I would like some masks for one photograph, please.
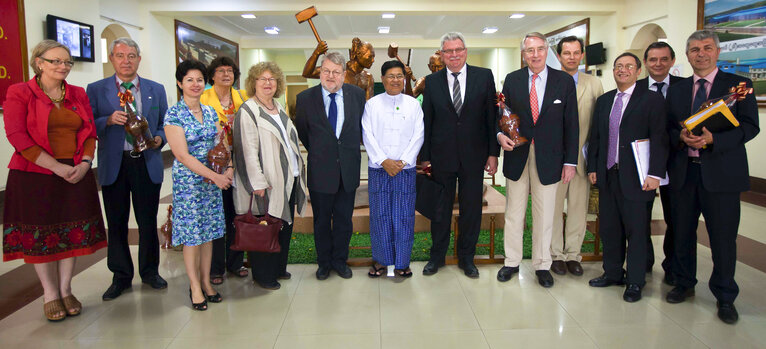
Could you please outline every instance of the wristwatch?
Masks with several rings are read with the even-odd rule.
[[[83,162],[88,163],[89,167],[92,167],[92,161],[89,159],[82,159],[81,162]]]

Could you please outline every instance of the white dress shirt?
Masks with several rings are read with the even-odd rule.
[[[335,99],[337,107],[337,122],[335,132],[336,136],[339,140],[342,129],[343,124],[345,119],[343,97],[343,91],[342,86],[336,93]],[[329,110],[331,101],[329,96],[330,92],[321,87],[325,110],[326,114],[329,119]]]
[[[668,74],[662,81],[658,81],[654,80],[651,76],[648,76],[648,85],[649,90],[657,92],[659,92],[664,96],[662,97],[666,97],[667,91],[670,84],[670,75]],[[657,83],[658,82],[663,82],[664,84],[662,90],[663,91],[657,91],[657,86],[653,84]]]
[[[465,100],[466,82],[467,68],[467,64],[464,64],[460,71],[460,73],[457,78],[460,85],[461,101],[464,102]],[[446,69],[447,74],[448,90],[450,94],[450,101],[454,100],[453,91],[454,84],[455,78],[452,74],[453,73],[450,69]]]
[[[393,96],[386,93],[382,93],[373,97],[366,102],[365,108],[362,118],[363,140],[368,156],[368,165],[372,168],[382,168],[382,162],[388,159],[406,162],[405,168],[411,168],[415,167],[416,160],[424,139],[423,111],[419,103],[416,99],[402,93]]]

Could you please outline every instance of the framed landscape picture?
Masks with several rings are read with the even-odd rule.
[[[762,0],[699,0],[698,19],[698,27],[715,31],[720,39],[721,51],[719,57],[718,66],[720,70],[748,78],[753,81],[754,91],[759,107],[766,107],[766,1]]]
[[[207,65],[214,59],[220,56],[226,56],[232,58],[235,62],[239,62],[239,47],[237,43],[175,19],[175,30],[176,64],[188,59],[196,59]]]

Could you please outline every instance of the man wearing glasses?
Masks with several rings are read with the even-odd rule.
[[[330,52],[323,57],[320,66],[320,84],[299,93],[296,100],[296,113],[295,124],[300,140],[308,152],[308,186],[313,214],[313,226],[318,268],[316,275],[317,279],[324,280],[328,278],[331,270],[335,270],[341,277],[347,279],[352,277],[352,271],[347,265],[350,240],[353,228],[352,220],[355,192],[359,184],[361,156],[360,150],[361,132],[361,119],[365,103],[365,92],[356,86],[344,83],[346,61],[339,52]]]
[[[534,32],[526,35],[521,44],[523,58],[527,66],[507,75],[503,87],[506,103],[520,118],[520,134],[528,139],[528,143],[516,144],[505,134],[498,132],[497,141],[505,151],[504,156],[503,172],[506,178],[506,207],[504,232],[505,264],[498,272],[497,279],[502,282],[510,280],[513,274],[518,272],[522,258],[524,221],[528,199],[531,191],[533,224],[532,239],[532,262],[539,284],[544,287],[553,287],[554,280],[549,270],[552,264],[551,245],[557,188],[559,182],[568,183],[575,175],[579,150],[578,145],[579,127],[576,89],[573,78],[567,73],[546,66],[548,45],[544,35]]]
[[[618,56],[614,63],[613,75],[618,88],[606,93],[597,99],[589,141],[587,166],[590,183],[599,188],[600,232],[604,247],[603,260],[604,274],[589,281],[591,287],[603,287],[627,284],[622,297],[627,302],[635,302],[641,299],[641,290],[645,284],[648,211],[648,202],[653,201],[660,179],[664,177],[668,150],[668,137],[665,126],[666,119],[662,94],[643,88],[637,88],[636,81],[641,71],[641,61],[634,54],[626,52]],[[639,177],[631,141],[649,139],[649,166],[648,175],[642,181]],[[627,274],[623,269],[627,256]]]
[[[138,76],[137,71],[141,58],[138,44],[128,38],[118,38],[111,43],[109,57],[116,74],[88,85],[87,89],[99,137],[97,158],[98,164],[98,179],[101,186],[108,228],[108,247],[107,266],[114,274],[112,284],[102,296],[102,300],[112,300],[131,287],[134,271],[128,243],[128,223],[132,199],[139,235],[139,273],[143,282],[155,289],[165,289],[168,283],[158,274],[159,254],[159,244],[157,232],[157,217],[161,185],[163,180],[163,164],[160,150],[165,143],[164,116],[168,106],[164,87],[158,83]],[[155,147],[139,153],[133,153],[132,137],[126,137],[124,125],[128,117],[121,105],[118,92],[132,91],[137,113],[148,121],[149,131],[154,137]]]
[[[462,33],[452,32],[441,36],[442,59],[447,68],[426,76],[425,83],[428,87],[423,94],[424,131],[425,139],[419,156],[425,167],[432,166],[432,178],[444,186],[443,201],[434,204],[442,206],[436,211],[442,214],[431,221],[431,228],[433,241],[429,261],[423,269],[423,275],[434,275],[444,263],[449,243],[452,212],[457,182],[460,214],[458,225],[460,229],[457,244],[458,265],[468,277],[479,278],[479,273],[473,260],[481,222],[483,183],[483,171],[493,176],[496,171],[499,148],[494,140],[496,129],[495,87],[492,72],[488,69],[466,65],[467,50]]]

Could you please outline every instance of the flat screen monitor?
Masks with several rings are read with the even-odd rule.
[[[605,50],[602,43],[594,43],[596,44],[589,45],[585,47],[586,55],[586,65],[598,65],[602,64],[606,62],[606,57]]]
[[[93,25],[83,23],[51,15],[47,15],[47,38],[58,42],[67,46],[70,50],[72,57],[75,61],[84,61],[95,62],[94,47],[94,38],[93,40],[94,29]]]

